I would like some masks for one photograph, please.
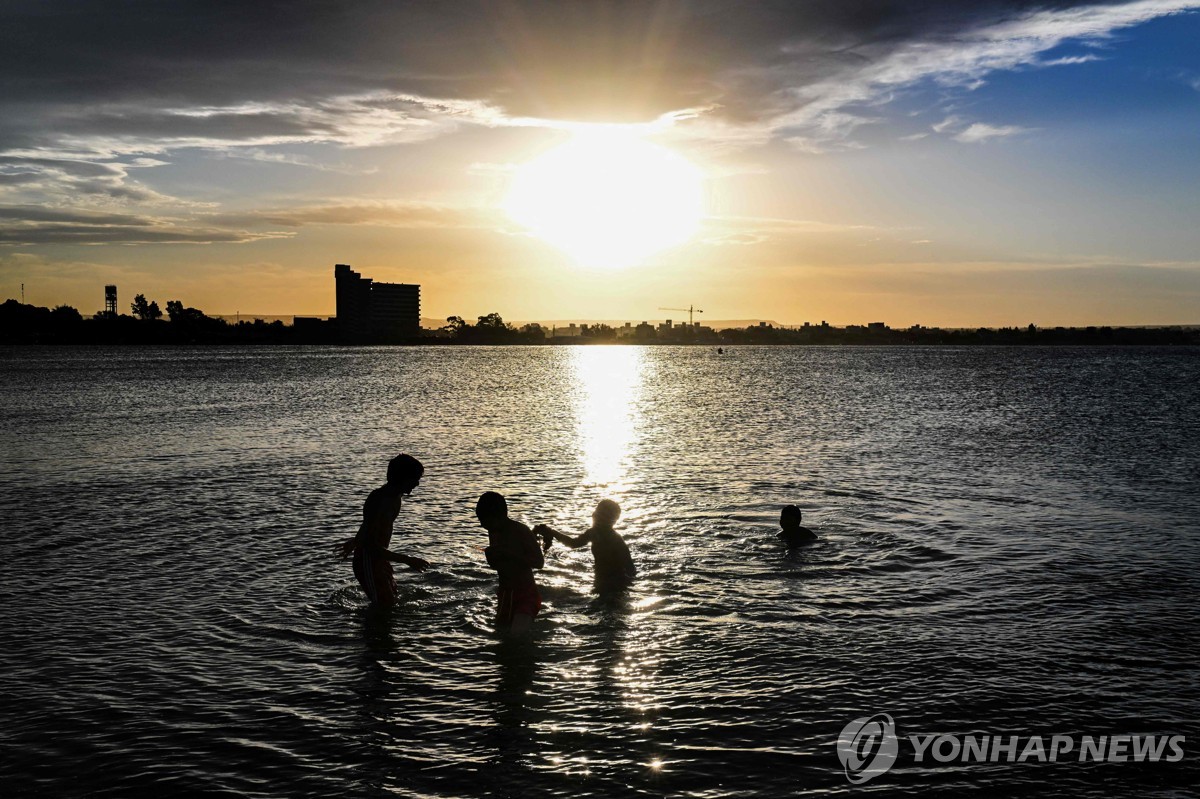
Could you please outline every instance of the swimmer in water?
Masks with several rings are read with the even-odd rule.
[[[615,531],[614,526],[621,513],[619,505],[613,500],[603,499],[598,504],[592,516],[593,526],[575,538],[554,530],[546,525],[538,525],[533,531],[542,537],[546,550],[556,540],[573,549],[590,543],[595,565],[595,583],[597,591],[603,593],[625,588],[637,575],[628,546],[620,534]]]
[[[802,513],[796,505],[787,505],[781,510],[780,521],[781,530],[777,535],[785,544],[789,548],[811,543],[817,540],[816,534],[808,528],[801,525]]]
[[[356,535],[345,541],[338,548],[343,559],[352,555],[354,573],[373,606],[386,607],[393,605],[396,598],[396,588],[391,563],[402,563],[417,571],[425,571],[431,565],[425,560],[390,551],[389,547],[395,521],[402,506],[402,497],[410,494],[419,484],[424,470],[421,462],[406,454],[401,454],[388,463],[387,482],[370,493],[364,504],[362,523]]]

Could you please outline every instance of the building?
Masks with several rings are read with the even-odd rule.
[[[105,304],[104,315],[110,317],[114,317],[118,316],[118,302],[117,285],[105,285]]]
[[[363,277],[345,264],[335,264],[336,301],[336,317],[343,341],[357,342],[380,341],[393,341],[414,338],[420,335],[420,285],[384,283]]]

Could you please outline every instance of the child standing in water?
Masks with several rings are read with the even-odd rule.
[[[627,587],[637,574],[627,545],[621,535],[615,531],[614,526],[621,513],[619,505],[614,500],[604,499],[599,502],[592,516],[593,526],[579,536],[572,537],[554,530],[545,524],[534,527],[534,533],[541,535],[547,550],[555,539],[574,549],[590,543],[595,565],[595,584],[598,592],[608,592]]]
[[[393,606],[396,596],[396,587],[391,563],[402,563],[417,571],[425,571],[431,565],[423,559],[389,551],[394,523],[402,506],[402,497],[410,494],[419,485],[424,469],[418,460],[407,454],[400,454],[388,464],[386,484],[371,492],[364,504],[362,523],[357,534],[340,545],[340,553],[343,558],[353,555],[354,573],[373,606],[384,607]]]
[[[789,548],[811,543],[817,540],[816,534],[808,528],[801,525],[802,513],[796,505],[788,505],[783,508],[780,515],[780,522],[781,530],[777,535],[785,544]]]
[[[541,598],[534,579],[533,570],[543,568],[544,557],[536,538],[527,526],[509,518],[506,499],[498,493],[489,491],[480,496],[476,508],[477,519],[489,533],[489,545],[484,551],[488,564],[498,572],[499,579],[497,617],[497,628],[517,633],[528,633],[541,606]]]

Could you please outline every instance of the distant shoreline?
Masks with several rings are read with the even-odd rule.
[[[581,325],[568,336],[556,335],[557,330],[530,323],[518,328],[494,313],[481,317],[473,324],[454,316],[438,331],[374,330],[347,342],[335,319],[298,318],[294,325],[259,320],[231,323],[177,303],[168,303],[169,322],[159,314],[94,316],[87,319],[68,305],[50,309],[9,301],[0,304],[0,344],[87,345],[260,345],[409,346],[510,345],[576,346],[600,344],[685,345],[718,348],[752,345],[799,346],[1077,346],[1200,345],[1200,327],[1172,326],[1150,327],[1044,327],[952,329],[917,326],[896,330],[882,323],[836,327],[824,323],[796,328],[779,327],[766,323],[740,328],[714,329],[697,325],[640,324],[636,327],[613,327],[605,324]]]
[[[1087,337],[1021,341],[983,336],[953,336],[940,339],[931,338],[918,341],[858,341],[838,340],[816,341],[785,341],[705,342],[598,340],[594,339],[534,342],[459,342],[434,338],[376,343],[366,342],[299,341],[264,338],[246,339],[152,341],[96,338],[85,340],[0,338],[0,347],[75,347],[96,348],[101,347],[160,348],[215,347],[318,347],[348,349],[363,349],[383,347],[407,348],[514,347],[581,347],[604,346],[678,347],[722,349],[730,353],[739,348],[752,347],[868,348],[887,347],[923,348],[934,347],[1146,347],[1200,347],[1200,334],[1192,334],[1183,339],[1173,336],[1159,336],[1116,337],[1109,339]]]

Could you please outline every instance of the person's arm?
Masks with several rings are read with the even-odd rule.
[[[531,531],[525,531],[522,536],[523,552],[524,558],[528,567],[532,569],[539,569],[543,568],[545,563],[543,551],[539,545],[537,536]]]
[[[578,548],[590,543],[590,530],[576,537],[572,537],[551,528],[546,524],[535,526],[534,530],[535,534],[541,533],[549,535],[549,540],[556,540],[573,549]]]
[[[359,537],[357,533],[355,535],[343,540],[336,550],[340,559],[345,559],[349,557],[357,550]]]

